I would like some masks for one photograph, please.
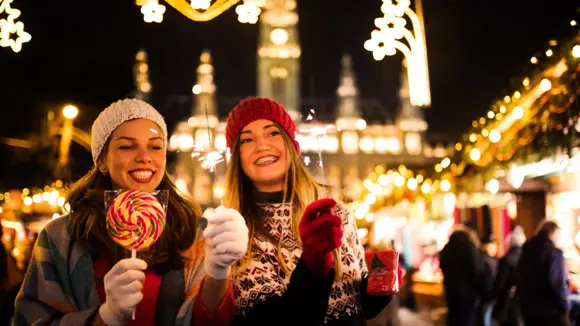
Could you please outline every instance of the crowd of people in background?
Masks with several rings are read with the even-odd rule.
[[[497,245],[493,238],[488,236],[481,239],[474,230],[461,226],[453,231],[448,242],[440,253],[440,264],[444,279],[445,299],[448,307],[447,324],[451,326],[491,326],[495,325],[506,326],[533,326],[538,325],[563,326],[580,325],[577,321],[578,317],[568,281],[568,273],[563,253],[557,246],[560,229],[554,221],[545,221],[539,228],[535,235],[526,241],[526,237],[521,227],[515,227],[508,237],[508,250],[501,259],[497,258]]]

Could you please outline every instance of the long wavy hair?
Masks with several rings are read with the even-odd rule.
[[[265,229],[261,218],[257,201],[254,197],[255,192],[253,182],[244,172],[241,165],[240,148],[240,135],[238,135],[234,144],[232,154],[226,175],[226,193],[224,197],[224,206],[235,209],[241,213],[245,220],[249,230],[249,240],[247,254],[235,265],[234,274],[244,270],[251,261],[256,252],[253,240],[257,235],[261,235],[277,247],[277,254],[281,266],[288,275],[290,271],[281,252],[282,244],[280,240],[274,239]],[[320,186],[302,163],[291,138],[281,125],[274,122],[280,131],[284,141],[286,152],[286,156],[290,161],[290,166],[284,178],[283,202],[292,203],[293,209],[291,213],[292,229],[297,240],[301,243],[299,228],[300,221],[307,206],[312,202],[320,198],[321,191]],[[336,249],[334,263],[337,278],[341,273],[341,263]]]
[[[108,258],[110,264],[115,264],[118,260],[130,257],[130,252],[116,244],[106,232],[106,214],[104,200],[104,191],[112,189],[112,184],[110,176],[103,174],[96,166],[71,187],[67,201],[70,205],[71,210],[69,227],[72,239],[85,246],[92,255]],[[201,214],[201,208],[194,202],[182,196],[168,176],[167,171],[164,171],[164,175],[157,190],[169,190],[165,229],[159,239],[149,248],[139,252],[138,257],[144,260],[149,264],[160,266],[181,267],[185,260],[182,253],[191,247],[195,239],[197,222]],[[102,152],[106,154],[108,147],[108,142]],[[100,160],[104,160],[104,154],[101,154]]]

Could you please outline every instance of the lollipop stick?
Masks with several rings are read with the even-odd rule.
[[[131,258],[137,258],[137,253],[135,249],[132,249],[131,252]],[[136,307],[134,307],[132,313],[132,320],[135,320],[135,315]]]

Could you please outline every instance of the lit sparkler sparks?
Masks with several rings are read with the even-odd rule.
[[[212,173],[215,169],[215,166],[220,163],[224,161],[224,157],[222,153],[218,151],[210,151],[200,158],[199,160],[201,163],[202,168],[210,170]]]
[[[315,138],[317,142],[318,152],[318,164],[320,168],[321,183],[325,189],[324,171],[323,166],[324,168],[322,157],[322,145],[321,138],[324,138],[327,134],[328,130],[335,129],[337,128],[331,124],[324,126],[319,126],[316,117],[316,113],[314,109],[310,109],[308,116],[306,117],[306,121],[312,121],[313,125],[308,129],[300,129],[301,133],[307,134]],[[304,163],[308,166],[310,163],[310,158],[306,157]]]

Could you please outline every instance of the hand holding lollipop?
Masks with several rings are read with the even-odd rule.
[[[164,230],[166,218],[165,209],[153,194],[130,189],[118,195],[110,206],[107,213],[107,232],[115,242],[124,248],[131,250],[131,259],[122,260],[114,266],[105,278],[107,297],[107,301],[100,310],[101,318],[109,320],[108,324],[115,324],[123,319],[123,312],[133,307],[143,299],[141,291],[145,274],[141,271],[147,268],[145,262],[139,260],[135,260],[137,251],[148,248],[158,240]],[[128,284],[116,284],[124,280]],[[126,296],[128,300],[116,300]],[[135,309],[132,312],[134,320]],[[130,300],[131,305],[127,305]]]
[[[124,192],[117,196],[112,204],[109,208],[107,215],[107,230],[112,239],[121,246],[132,251],[132,256],[135,256],[137,251],[150,247],[160,236],[164,230],[166,219],[165,209],[153,194],[148,193],[135,190],[130,190]]]

